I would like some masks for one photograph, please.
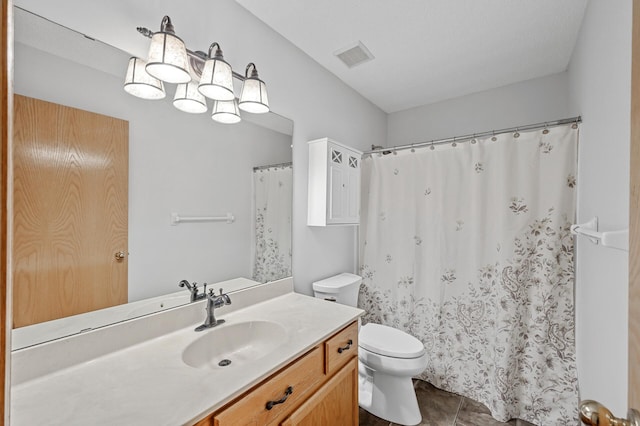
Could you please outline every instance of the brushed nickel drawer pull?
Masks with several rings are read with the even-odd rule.
[[[267,410],[271,410],[275,405],[284,403],[287,399],[292,393],[293,392],[293,388],[294,387],[290,386],[286,389],[284,396],[279,400],[275,401],[268,401],[266,404],[266,408]]]
[[[354,342],[350,339],[349,339],[346,346],[342,347],[339,347],[337,351],[339,352],[337,353],[342,353],[342,352],[350,349],[353,343]]]

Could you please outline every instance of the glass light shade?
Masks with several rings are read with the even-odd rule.
[[[269,112],[269,107],[266,86],[262,80],[254,77],[250,77],[245,79],[243,84],[239,102],[240,109],[252,113],[264,113]]]
[[[233,90],[232,67],[226,61],[219,59],[210,59],[206,60],[198,88],[201,93],[208,98],[223,101],[232,101],[235,97]]]
[[[162,81],[159,80],[149,75],[145,70],[146,62],[140,58],[132,57],[129,61],[124,84],[124,90],[128,93],[139,98],[155,100],[156,99],[163,99],[166,95]]]
[[[157,32],[152,36],[146,68],[146,70],[150,75],[159,79],[165,82],[178,84],[190,82],[191,78],[188,68],[188,60],[185,46],[182,40],[173,34],[162,32]]]
[[[189,113],[203,113],[208,110],[205,98],[198,90],[198,86],[195,81],[191,81],[188,83],[182,83],[177,86],[173,102],[173,105],[180,110]]]
[[[238,107],[237,100],[233,99],[235,100],[229,101],[214,101],[212,116],[212,119],[218,122],[226,124],[232,124],[237,123],[241,121],[240,112]]]

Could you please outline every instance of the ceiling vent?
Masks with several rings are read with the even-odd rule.
[[[359,41],[347,47],[334,52],[334,55],[338,57],[348,68],[352,68],[356,66],[374,59],[374,57],[370,51],[366,47],[362,42]]]

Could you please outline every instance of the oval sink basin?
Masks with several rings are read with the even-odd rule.
[[[267,321],[253,321],[238,323],[224,324],[203,332],[204,334],[185,348],[182,355],[183,362],[191,367],[203,369],[215,369],[237,367],[258,360],[276,350],[286,339],[286,332],[283,326],[276,323]]]

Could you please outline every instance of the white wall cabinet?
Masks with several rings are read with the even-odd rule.
[[[360,206],[360,171],[362,152],[327,138],[309,141],[308,210],[307,225],[312,226],[343,225],[355,225],[359,224]]]

